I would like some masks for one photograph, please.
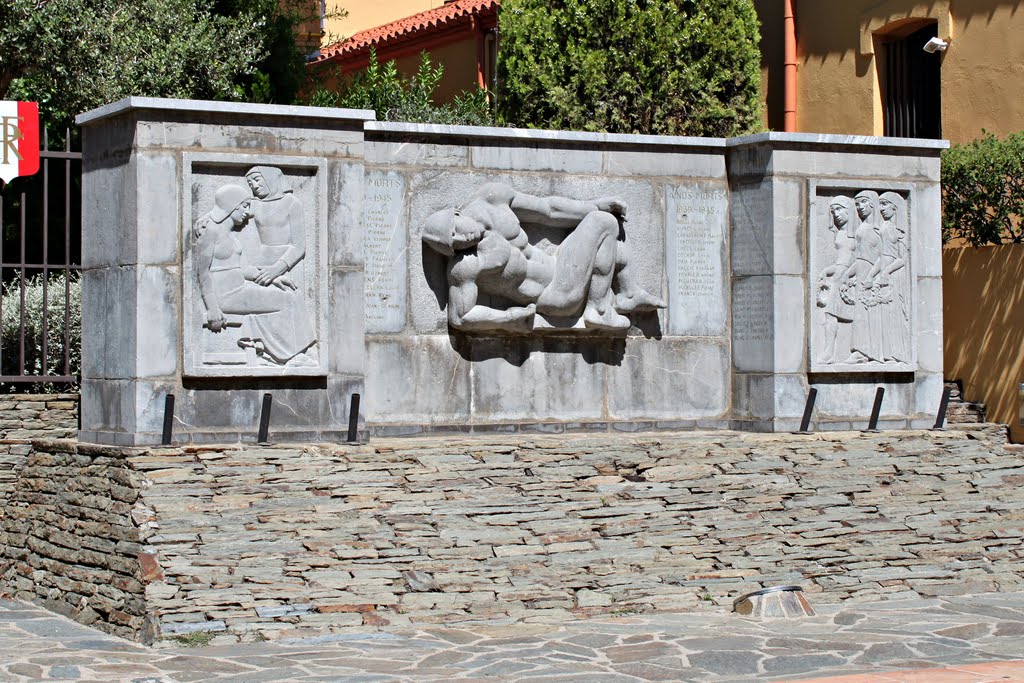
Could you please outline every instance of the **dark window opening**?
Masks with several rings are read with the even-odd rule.
[[[937,24],[930,24],[908,35],[885,43],[885,68],[883,89],[884,97],[884,136],[909,137],[936,139],[941,138],[941,83],[940,76],[941,52],[928,53],[922,48],[931,39],[937,37]]]

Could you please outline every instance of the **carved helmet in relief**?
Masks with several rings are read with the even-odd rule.
[[[221,223],[226,219],[240,206],[244,203],[249,201],[253,198],[246,190],[239,186],[235,185],[225,185],[216,190],[214,197],[214,201],[215,205],[210,214],[211,219],[217,223]]]
[[[423,225],[422,238],[432,249],[446,256],[454,255],[453,245],[455,221],[455,209],[449,208],[431,214],[425,221]]]

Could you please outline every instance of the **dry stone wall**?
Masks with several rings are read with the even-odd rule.
[[[659,610],[726,609],[741,592],[779,583],[802,584],[812,603],[1024,589],[1024,449],[1005,442],[1005,429],[984,425],[969,431],[774,435],[727,432],[615,435],[380,440],[371,446],[199,447],[142,450],[88,447],[67,442],[37,442],[12,492],[4,521],[7,589],[116,632],[146,639],[212,631],[217,641],[277,638],[418,624],[486,620],[556,621],[587,614]]]
[[[78,424],[78,409],[79,395],[75,393],[64,393],[60,394],[0,394],[0,440],[22,440],[44,438],[71,438],[77,436]]]
[[[0,464],[13,466],[14,480],[5,482],[0,471],[0,501],[4,504],[0,519],[0,574],[4,588],[20,599],[28,600],[125,638],[150,639],[140,564],[141,540],[131,514],[145,481],[119,451],[66,441],[37,441],[33,446],[14,444],[0,445]]]

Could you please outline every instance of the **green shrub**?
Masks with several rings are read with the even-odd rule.
[[[66,301],[64,272],[52,273],[48,280],[46,339],[47,374],[64,374],[64,355],[65,351],[64,328]],[[25,339],[25,375],[43,375],[42,341],[43,337],[43,276],[38,274],[26,279],[24,311]],[[2,328],[0,332],[0,346],[2,350],[2,374],[19,374],[20,336],[22,313],[20,279],[15,279],[2,286]],[[79,375],[81,363],[81,290],[80,277],[73,273],[70,278],[70,308],[68,312],[69,333],[68,337],[69,375]],[[53,390],[52,385],[25,385],[13,388],[20,389]]]
[[[499,117],[503,122],[521,126],[626,133],[709,136],[733,136],[761,129],[759,26],[752,0],[502,0],[499,22],[501,27],[498,101]]]
[[[1021,222],[1024,211],[1024,132],[1018,132],[1001,139],[990,133],[984,133],[982,137],[967,143],[953,146],[942,154],[943,240],[960,239],[974,246],[1007,242],[1018,243],[1024,241],[1024,227]]]
[[[337,93],[322,87],[315,90],[307,102],[313,106],[335,107],[376,110],[378,120],[457,125],[493,125],[494,121],[486,92],[480,89],[462,94],[451,103],[438,105],[434,102],[433,96],[443,74],[443,65],[432,66],[428,53],[423,52],[417,74],[408,78],[398,70],[394,60],[380,65],[375,52],[371,51],[369,66],[343,83]]]

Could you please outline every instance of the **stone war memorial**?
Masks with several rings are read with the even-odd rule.
[[[798,427],[809,388],[817,388],[816,429],[859,428],[871,411],[876,386],[886,388],[881,423],[889,428],[930,426],[942,391],[939,155],[944,142],[770,133],[725,140],[377,123],[373,112],[131,99],[80,116],[84,139],[84,345],[81,441],[133,447],[161,442],[166,395],[175,395],[175,442],[254,442],[264,393],[274,397],[270,431],[274,442],[340,441],[346,433],[352,394],[361,394],[361,437],[437,433],[584,432],[711,428],[790,432]]]
[[[1024,464],[996,430],[930,431],[943,393],[939,141],[775,133],[716,139],[382,123],[369,111],[130,98],[83,115],[83,359],[79,437],[3,445],[0,489],[0,585],[11,594],[144,643],[204,632],[223,642],[489,619],[545,621],[626,611],[726,609],[741,595],[780,584],[799,586],[813,603],[1020,589],[1021,528],[1001,517],[1023,505]],[[864,432],[879,386],[885,389],[878,432]],[[796,434],[813,391],[812,434]]]

